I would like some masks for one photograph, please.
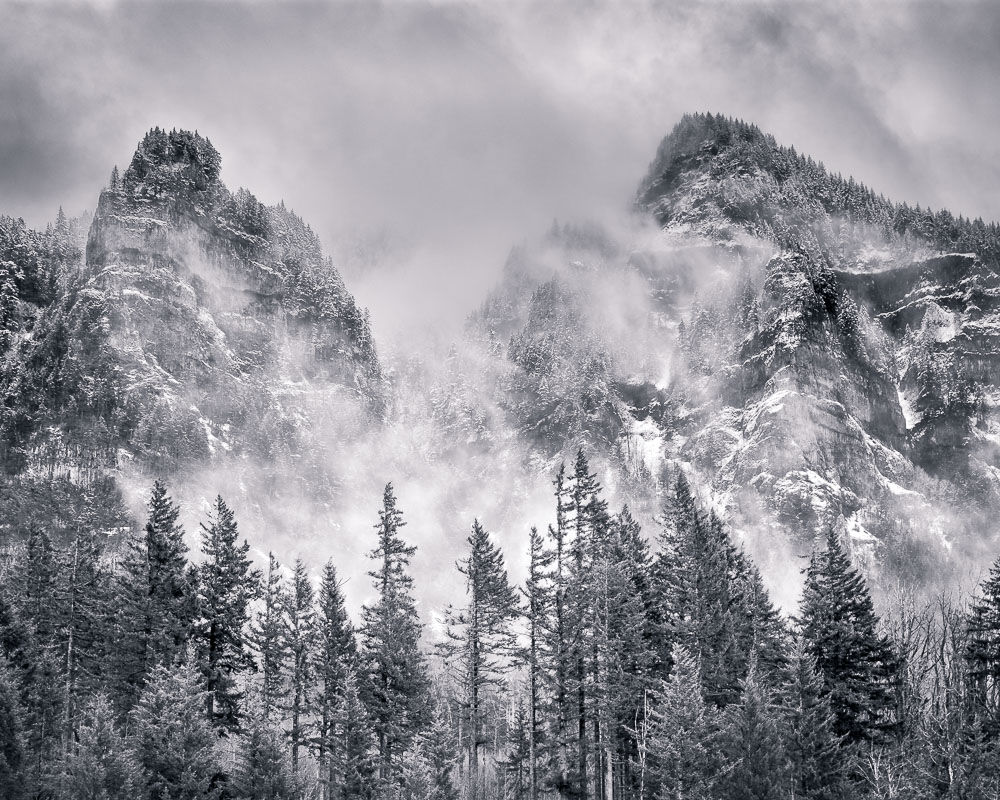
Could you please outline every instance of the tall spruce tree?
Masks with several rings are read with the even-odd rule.
[[[721,739],[723,758],[727,766],[725,774],[720,783],[720,796],[725,800],[780,800],[798,797],[792,794],[788,758],[784,747],[783,721],[771,690],[764,681],[753,654],[747,676],[744,681],[739,702],[728,706],[725,712]]]
[[[230,781],[232,795],[242,800],[297,800],[303,796],[301,783],[288,762],[284,738],[279,728],[273,723],[264,718],[250,717],[240,738],[236,765]]]
[[[502,553],[479,522],[475,520],[468,540],[469,555],[458,563],[458,571],[465,576],[467,604],[459,609],[450,607],[445,615],[446,638],[440,645],[440,649],[462,692],[461,707],[468,725],[467,752],[470,773],[467,782],[472,800],[478,797],[482,780],[480,750],[485,741],[483,704],[486,692],[499,687],[503,675],[511,665],[515,641],[512,625],[519,612],[517,594],[509,582]]]
[[[288,651],[284,630],[283,616],[285,603],[285,591],[281,575],[281,566],[274,554],[270,552],[266,580],[263,590],[263,606],[257,614],[250,631],[249,640],[257,656],[260,687],[259,698],[261,718],[276,723],[287,695],[286,678],[286,664]]]
[[[104,800],[135,800],[142,779],[141,772],[126,739],[115,726],[115,716],[111,703],[102,694],[94,694],[83,710],[76,733],[76,740],[66,759],[63,770],[54,782],[54,797],[63,800],[99,799]]]
[[[792,655],[790,677],[784,689],[785,747],[788,755],[792,789],[795,797],[804,800],[840,800],[846,796],[844,754],[841,750],[841,739],[834,733],[835,720],[822,679],[817,670],[815,658],[809,652],[803,642],[798,641]]]
[[[198,570],[198,657],[207,685],[206,706],[210,721],[223,733],[238,729],[241,712],[240,703],[243,694],[238,681],[240,674],[254,667],[247,634],[251,602],[260,592],[261,574],[251,566],[248,542],[238,543],[238,527],[233,513],[219,495],[215,502],[207,525],[203,524],[202,551],[204,558]]]
[[[25,781],[22,771],[25,759],[30,757],[30,752],[26,752],[26,741],[23,731],[24,720],[20,694],[15,672],[4,653],[0,651],[0,795],[15,800],[22,798]]]
[[[183,655],[193,622],[194,597],[187,570],[187,549],[182,528],[178,523],[179,510],[172,502],[163,483],[156,481],[151,492],[147,522],[141,533],[127,541],[117,587],[123,606],[119,624],[120,636],[117,644],[118,704],[124,711],[131,707],[148,674],[157,664],[175,664]]]
[[[896,676],[897,658],[887,637],[879,632],[879,623],[868,588],[863,578],[851,565],[850,559],[835,532],[828,532],[825,551],[813,553],[808,566],[798,621],[802,637],[808,651],[816,660],[835,719],[835,732],[853,743],[882,741],[894,727],[894,681]]]
[[[992,738],[1000,734],[1000,557],[992,565],[986,580],[982,582],[970,603],[967,626],[968,635],[965,655],[970,698],[974,712],[981,721],[985,732]]]
[[[674,667],[670,676],[654,694],[648,717],[649,735],[645,748],[648,752],[646,784],[649,788],[646,797],[679,798],[686,800],[714,800],[724,769],[720,738],[720,714],[713,706],[706,704],[701,695],[701,673],[696,657],[680,647],[675,647],[672,656]]]
[[[593,677],[594,715],[599,727],[595,742],[601,749],[595,781],[595,793],[597,797],[626,795],[635,789],[635,778],[631,766],[637,758],[637,743],[632,732],[642,724],[645,693],[655,685],[653,673],[657,658],[651,641],[651,625],[647,612],[653,602],[649,585],[649,553],[638,524],[626,507],[612,521],[609,542],[593,565],[592,584],[594,588],[596,657]]]
[[[546,627],[551,600],[548,571],[552,563],[552,555],[545,548],[543,538],[533,526],[529,534],[529,558],[528,577],[522,591],[526,600],[527,644],[521,656],[527,671],[528,709],[527,713],[528,789],[530,800],[538,800],[540,783],[539,768],[539,747],[541,740],[541,725],[543,677],[543,650]]]
[[[362,611],[361,654],[365,678],[361,692],[377,740],[379,792],[393,793],[401,780],[401,758],[417,734],[427,725],[429,680],[419,642],[422,630],[412,593],[413,580],[407,569],[416,548],[405,543],[398,532],[405,524],[390,482],[385,488],[379,522],[376,526],[378,544],[370,554],[377,567],[369,572],[378,596],[374,604],[365,606]]]
[[[149,800],[168,798],[179,800],[214,800],[220,795],[214,780],[219,771],[215,753],[217,737],[204,713],[207,698],[200,686],[200,677],[194,669],[182,665],[171,669],[160,666],[151,671],[147,684],[131,716],[131,724],[134,731],[131,741],[132,752],[142,771],[140,796]]]
[[[314,621],[315,617],[314,592],[305,564],[298,558],[294,565],[292,579],[285,598],[284,631],[285,646],[289,656],[288,678],[289,682],[289,738],[291,749],[293,773],[299,774],[299,749],[307,745],[309,738],[306,717],[310,709],[313,681]]]
[[[547,530],[551,543],[551,617],[545,629],[543,654],[550,701],[549,723],[551,730],[548,740],[547,752],[551,784],[562,798],[573,796],[577,791],[570,769],[571,726],[574,710],[574,699],[570,686],[572,668],[571,649],[572,628],[569,613],[568,597],[571,580],[571,533],[569,515],[573,508],[571,489],[567,481],[565,464],[561,464],[553,481],[556,504],[556,524]]]
[[[332,562],[327,562],[323,570],[319,593],[312,667],[315,677],[315,693],[314,705],[316,712],[315,742],[319,763],[320,779],[324,800],[337,797],[343,786],[347,746],[344,740],[349,722],[345,717],[349,685],[354,682],[354,674],[357,668],[357,647],[337,573]]]

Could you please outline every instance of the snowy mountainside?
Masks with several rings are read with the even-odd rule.
[[[724,513],[762,563],[797,572],[787,555],[808,553],[816,537],[832,526],[845,533],[873,570],[925,578],[951,553],[954,566],[976,557],[993,541],[989,520],[1000,504],[996,396],[1000,234],[996,226],[892,203],[851,179],[844,179],[747,124],[709,115],[687,116],[665,140],[638,191],[635,218],[615,233],[559,225],[539,246],[513,252],[501,284],[472,318],[469,327],[506,365],[497,398],[517,432],[545,453],[563,453],[580,444],[606,453],[619,491],[642,508],[656,510],[656,494],[679,468],[711,489],[706,501]]]
[[[48,296],[38,300],[29,293],[31,280],[14,287],[22,310],[4,373],[6,403],[4,467],[14,484],[61,478],[87,492],[99,484],[133,481],[144,484],[152,474],[180,480],[210,468],[237,476],[247,492],[275,499],[276,487],[299,482],[297,492],[326,497],[337,488],[328,468],[335,429],[339,440],[350,439],[385,415],[386,387],[366,313],[356,303],[310,227],[282,204],[267,208],[244,188],[231,193],[220,180],[221,157],[208,140],[195,133],[155,129],[146,134],[124,172],[115,168],[108,187],[102,191],[83,246],[81,230],[75,233],[73,256],[62,260]],[[12,236],[9,251],[37,285],[42,268]]]

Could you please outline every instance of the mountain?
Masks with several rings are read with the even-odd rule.
[[[110,531],[130,524],[129,503],[154,475],[166,475],[185,497],[234,492],[253,532],[300,543],[325,530],[348,530],[365,515],[358,502],[392,479],[409,484],[418,503],[418,536],[430,559],[453,555],[459,539],[439,535],[483,514],[514,540],[550,502],[537,481],[582,446],[601,467],[603,482],[647,525],[660,511],[664,489],[683,470],[762,565],[773,585],[798,586],[798,561],[831,526],[843,533],[872,572],[931,581],[943,565],[978,564],[992,541],[991,520],[1000,508],[1000,338],[1000,233],[996,225],[893,202],[783,145],[752,125],[713,114],[687,115],[662,142],[625,221],[555,224],[541,241],[513,248],[499,283],[469,319],[463,340],[377,355],[370,324],[309,226],[282,204],[267,208],[244,188],[232,193],[220,180],[221,155],[197,132],[150,130],[121,175],[116,168],[92,218],[59,219],[43,233],[0,218],[0,306],[2,509],[14,529],[41,523],[71,535],[74,519],[86,514]],[[365,546],[349,536],[329,546],[354,552]]]
[[[358,427],[385,414],[386,387],[366,311],[359,308],[309,225],[282,204],[267,208],[244,188],[232,193],[220,180],[221,157],[209,140],[195,133],[154,129],[142,139],[128,167],[120,175],[116,166],[88,227],[61,220],[43,236],[26,230],[21,222],[3,219],[0,258],[7,274],[3,378],[2,463],[13,487],[53,486],[56,479],[83,492],[116,494],[115,481],[133,475],[192,473],[209,462],[268,464],[272,474],[285,472],[293,462],[298,476],[311,469],[325,475],[325,455],[312,430],[331,414]]]
[[[505,354],[510,366],[501,399],[517,427],[544,449],[561,450],[566,438],[605,450],[625,486],[663,485],[678,468],[711,488],[711,501],[772,570],[798,571],[786,555],[808,553],[817,535],[838,527],[873,568],[928,579],[949,552],[955,565],[983,552],[1000,499],[1000,423],[996,403],[1000,344],[1000,231],[995,225],[891,202],[852,179],[843,179],[749,124],[709,114],[686,116],[663,141],[639,189],[631,229],[612,233],[593,227],[558,227],[533,252],[513,254],[502,283],[471,321],[480,336],[509,336]]]

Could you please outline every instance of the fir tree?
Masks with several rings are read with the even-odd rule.
[[[403,784],[402,799],[407,800],[458,800],[460,796],[453,774],[458,764],[458,746],[454,722],[447,714],[443,705],[438,703],[434,709],[429,726],[417,738],[412,752],[406,760],[403,771]]]
[[[362,610],[361,651],[365,680],[362,688],[364,701],[378,742],[378,776],[381,790],[388,791],[400,781],[401,757],[427,721],[427,696],[429,684],[424,659],[419,647],[421,627],[412,593],[412,579],[407,570],[416,548],[405,544],[398,531],[406,524],[397,506],[392,484],[385,487],[379,523],[375,526],[379,542],[370,555],[377,567],[370,572],[378,597],[374,605],[366,606]]]
[[[287,648],[283,627],[284,595],[280,563],[270,552],[266,581],[263,592],[263,606],[251,628],[249,639],[257,656],[260,679],[260,716],[267,721],[275,721],[287,693],[285,683]]]
[[[245,732],[240,737],[237,765],[232,775],[231,786],[232,793],[241,800],[298,800],[302,795],[301,787],[294,772],[286,761],[286,754],[282,733],[273,724],[262,718],[251,718],[247,723]]]
[[[341,719],[343,748],[338,785],[332,786],[328,796],[340,800],[366,800],[375,796],[379,764],[372,751],[377,743],[373,740],[372,731],[373,726],[366,707],[362,700],[356,674],[352,669],[347,673],[344,687]]]
[[[1000,557],[992,565],[987,579],[980,585],[970,604],[967,626],[968,633],[965,657],[967,665],[970,696],[974,711],[983,721],[984,728],[992,737],[1000,733]]]
[[[754,657],[751,657],[751,664],[743,686],[739,703],[727,707],[722,738],[723,757],[727,764],[726,774],[721,782],[721,797],[727,800],[774,800],[797,797],[791,793],[788,758],[784,747],[782,721],[771,691],[762,680]]]
[[[813,656],[808,651],[803,643],[799,641],[793,654],[790,679],[784,690],[785,737],[794,797],[806,800],[839,800],[845,796],[844,755],[840,748],[842,740],[834,733],[835,719]]]
[[[509,657],[513,651],[515,641],[511,625],[518,615],[518,598],[508,579],[502,553],[492,541],[488,532],[475,520],[468,541],[470,554],[458,564],[459,572],[466,577],[467,605],[461,609],[449,608],[445,616],[447,639],[439,646],[462,692],[461,708],[469,726],[468,753],[470,769],[469,783],[472,798],[477,797],[481,780],[480,749],[483,744],[483,702],[485,692],[499,685],[501,677],[510,665]]]
[[[201,667],[207,683],[206,706],[210,720],[224,732],[237,729],[239,723],[242,692],[238,684],[238,675],[254,667],[246,634],[251,602],[259,593],[260,573],[251,566],[248,543],[238,544],[238,527],[233,513],[220,496],[216,498],[208,525],[203,525],[202,552],[205,558],[198,571],[199,587],[198,653]]]
[[[551,617],[545,629],[544,648],[545,672],[551,697],[550,724],[552,730],[548,750],[548,758],[552,784],[562,798],[574,793],[570,773],[570,720],[572,716],[572,698],[569,686],[572,667],[570,653],[571,628],[567,605],[567,597],[571,578],[570,557],[570,526],[567,516],[572,509],[572,496],[566,480],[565,464],[561,464],[553,482],[556,501],[556,526],[549,526],[548,533],[552,543],[551,602]]]
[[[127,710],[131,707],[150,670],[158,664],[170,665],[182,658],[191,629],[194,599],[187,573],[187,552],[183,530],[178,523],[179,509],[173,505],[164,485],[158,481],[154,483],[148,507],[149,514],[142,534],[129,540],[118,581],[117,589],[124,607],[119,624],[120,638],[117,644],[117,672],[120,680],[117,702],[120,709]]]
[[[530,800],[537,800],[539,792],[538,753],[541,732],[540,728],[541,696],[543,673],[543,641],[551,598],[547,575],[552,562],[552,555],[545,550],[544,539],[533,526],[529,535],[529,571],[523,593],[527,602],[527,646],[522,655],[528,675],[528,731],[527,735],[528,757],[528,783]]]
[[[115,727],[113,710],[109,700],[97,693],[90,700],[82,714],[77,731],[76,743],[67,758],[62,773],[58,777],[54,796],[68,800],[133,800],[137,795],[141,779],[139,767],[125,739]]]
[[[307,727],[304,720],[310,706],[313,679],[314,613],[314,592],[305,566],[301,559],[296,559],[291,584],[285,598],[284,633],[285,647],[289,655],[289,703],[290,723],[289,736],[291,747],[293,773],[299,774],[299,749],[308,743]]]
[[[828,533],[826,550],[812,555],[808,568],[798,622],[807,649],[816,660],[835,719],[835,732],[851,742],[881,741],[893,727],[893,692],[897,661],[890,642],[878,630],[878,622],[867,586],[862,576],[853,569],[836,533],[832,530]]]
[[[136,707],[132,713],[133,734],[131,745],[135,758],[142,770],[142,785],[139,796],[153,800],[213,800],[219,796],[218,789],[213,787],[213,779],[218,771],[213,749],[218,738],[204,715],[207,694],[199,688],[199,676],[195,670],[184,665],[171,669],[161,666],[153,670]]]
[[[346,745],[343,741],[347,721],[343,719],[346,710],[347,692],[357,666],[357,650],[354,632],[349,619],[337,574],[333,562],[328,562],[323,570],[319,594],[312,668],[315,676],[316,744],[318,753],[321,785],[325,785],[325,798],[335,798],[343,782]]]
[[[5,654],[0,653],[0,796],[6,797],[10,800],[20,800],[25,781],[22,772],[22,761],[31,754],[25,752],[25,739],[23,733],[23,715],[17,683]]]
[[[648,772],[652,791],[649,796],[689,800],[709,800],[715,796],[715,790],[723,769],[720,741],[720,722],[718,712],[702,700],[700,671],[696,658],[677,646],[671,656],[674,666],[671,676],[655,694],[649,713]]]

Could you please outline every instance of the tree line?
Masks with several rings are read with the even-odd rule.
[[[165,485],[153,484],[146,525],[117,546],[106,533],[80,525],[72,542],[57,545],[44,528],[31,527],[23,545],[6,545],[0,593],[0,796],[7,798],[180,799],[492,798],[632,798],[987,798],[1000,789],[1000,560],[966,608],[942,599],[926,605],[904,597],[879,616],[864,578],[852,565],[849,548],[832,531],[808,559],[800,604],[790,620],[775,609],[756,567],[679,472],[651,542],[626,507],[613,513],[583,452],[554,475],[555,522],[526,534],[527,576],[520,586],[510,580],[501,548],[476,520],[457,568],[466,592],[427,632],[418,613],[404,519],[391,484],[386,486],[370,552],[373,598],[352,621],[336,567],[328,561],[316,580],[301,559],[285,569],[271,553],[266,570],[256,569],[231,508],[218,497],[200,531],[200,553],[193,559]]]

